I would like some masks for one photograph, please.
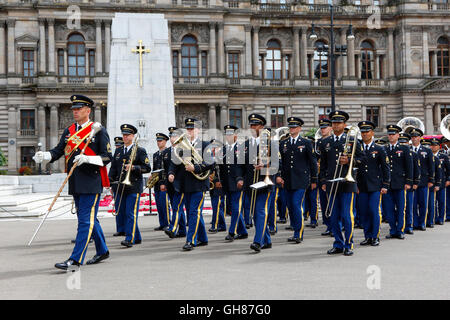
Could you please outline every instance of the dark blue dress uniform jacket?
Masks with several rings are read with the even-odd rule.
[[[99,166],[85,163],[76,167],[68,182],[69,186],[69,190],[68,191],[70,195],[77,194],[96,194],[101,193],[103,189]],[[112,157],[109,136],[105,128],[102,127],[100,131],[95,135],[88,146],[90,148],[95,152],[95,154],[101,157],[104,165],[106,165],[111,161]],[[51,163],[64,156],[66,144],[70,136],[69,128],[66,128],[63,133],[57,146],[49,151],[52,157]],[[80,154],[81,150],[77,149],[69,160],[67,167],[67,172],[69,172],[72,168],[75,156]]]
[[[389,189],[390,183],[390,173],[389,160],[384,148],[374,143],[373,142],[368,151],[364,150],[365,156],[363,163],[359,168],[357,176],[357,183],[359,191],[365,193],[370,193],[380,191],[382,188]],[[365,148],[364,143],[361,147]]]
[[[448,157],[439,152],[435,157],[435,185],[443,189],[445,188],[445,184],[448,178],[447,174],[448,162]]]
[[[153,155],[153,171],[161,169],[165,170],[159,175],[159,180],[155,185],[154,189],[156,190],[160,190],[160,186],[165,184],[168,190],[167,174],[170,164],[170,157],[171,149],[169,148],[163,149],[165,150],[155,152]]]
[[[339,141],[335,141],[333,135],[330,136],[322,140],[320,144],[320,169],[319,178],[321,186],[325,184],[327,185],[327,191],[329,193],[332,183],[327,181],[338,177],[346,177],[349,167],[349,163],[343,166],[340,176],[338,175],[341,165],[339,165],[339,153],[344,151],[344,146],[346,138],[346,134],[343,134]],[[363,162],[365,156],[361,145],[357,140],[357,144],[354,157],[353,168],[358,168]],[[339,193],[343,192],[347,193],[352,192],[357,192],[357,187],[356,183],[339,181],[337,192]],[[349,158],[350,156],[351,149],[349,152]],[[337,164],[339,166],[336,171]],[[352,146],[351,142],[350,146]]]
[[[222,164],[219,165],[220,177],[221,182],[223,187],[226,192],[235,192],[243,190],[237,188],[237,183],[244,180],[244,163],[245,159],[243,159],[244,155],[244,146],[236,143],[231,151],[232,152],[227,152],[226,146],[223,147],[223,157]]]
[[[177,159],[173,159],[170,163],[168,175],[173,174],[175,177],[173,184],[173,186],[176,192],[190,192],[204,192],[209,190],[209,178],[202,180],[197,179],[192,173],[185,170],[185,166],[182,164],[176,164]],[[203,141],[197,140],[194,147],[198,153],[202,156],[203,162],[200,164],[194,164],[195,169],[194,172],[196,174],[201,174],[209,170],[213,171],[214,167],[214,163],[206,163],[203,155],[203,151],[208,147],[209,143]]]
[[[318,171],[317,160],[313,148],[312,142],[299,136],[294,144],[291,143],[291,138],[288,138],[280,142],[279,150],[281,158],[280,168],[281,176],[284,181],[284,188],[287,190],[307,189],[311,183],[318,183]]]
[[[445,152],[441,151],[440,151],[438,155],[441,165],[443,171],[442,174],[441,184],[441,188],[444,188],[447,181],[450,181],[450,159],[448,155]]]
[[[413,180],[413,160],[411,152],[409,146],[401,145],[397,143],[391,152],[389,144],[384,147],[389,158],[391,178],[391,182],[390,189],[397,190],[404,189],[405,184],[412,186],[414,181]]]
[[[432,152],[431,149],[425,147],[421,145],[419,148],[417,153],[419,157],[420,161],[421,176],[419,184],[419,187],[426,187],[429,182],[434,183],[435,168],[434,161],[434,157]]]
[[[130,174],[130,179],[131,185],[127,186],[120,183],[118,185],[117,192],[122,193],[122,188],[124,188],[123,193],[126,194],[139,193],[139,194],[143,192],[143,174],[151,172],[151,166],[145,149],[140,147],[138,148],[135,160],[133,162],[134,167]],[[122,169],[129,162],[129,158],[132,152],[133,147],[127,152],[125,154],[125,147],[121,147],[116,149],[110,171],[109,175],[110,181],[118,183]],[[124,171],[121,178],[122,182],[126,176],[126,171]],[[123,160],[126,160],[124,165]]]
[[[416,152],[412,152],[413,168],[413,184],[415,185],[419,185],[421,176],[420,161],[419,156]]]

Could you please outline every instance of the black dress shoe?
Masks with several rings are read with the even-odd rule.
[[[284,229],[287,230],[294,230],[292,226],[288,226]]]
[[[373,239],[370,238],[366,239],[359,244],[362,246],[370,245],[372,244],[372,240]]]
[[[72,242],[70,243],[75,244],[76,243],[76,239],[74,239],[70,241]],[[89,241],[89,243],[92,243],[93,242],[93,238],[92,237]]]
[[[220,232],[224,232],[228,230],[227,229],[221,228],[220,228],[216,231]]]
[[[260,248],[263,249],[268,249],[272,248],[272,243],[267,243],[269,244],[265,244]]]
[[[269,230],[269,234],[272,235],[274,235],[278,232],[274,230],[273,230]]]
[[[186,234],[177,234],[176,233],[175,238],[185,238],[186,236]]]
[[[234,235],[228,234],[225,238],[225,240],[230,242],[234,241]]]
[[[278,220],[277,223],[282,224],[284,224],[288,221],[284,220]]]
[[[169,236],[169,238],[173,239],[174,237],[175,239],[175,233],[170,230],[166,229],[165,231],[164,229],[165,234]]]
[[[416,230],[422,231],[426,231],[426,228],[424,227],[418,227],[418,229]]]
[[[297,244],[301,243],[303,241],[299,238],[291,237],[286,240],[289,242],[293,242]]]
[[[261,250],[261,246],[257,243],[252,243],[250,246],[250,248],[256,252],[260,252]]]
[[[70,259],[67,260],[61,263],[57,263],[56,262],[55,267],[62,270],[67,270],[69,267],[74,266],[80,266],[80,264],[74,260]]]
[[[436,225],[444,225],[444,222],[438,221],[440,222],[436,222]]]
[[[330,232],[332,231],[328,230],[320,234],[323,236],[328,236],[332,233]]]
[[[400,234],[396,235],[397,240],[398,239],[402,239],[401,240],[405,239],[405,238],[404,234]]]
[[[246,227],[246,229],[249,229],[253,227],[253,224],[247,224]]]
[[[415,233],[411,230],[406,230],[405,233],[411,235],[413,235]]]
[[[429,228],[434,228],[434,225],[432,224],[427,224],[426,227]]]
[[[96,255],[91,259],[86,262],[86,264],[90,265],[99,263],[99,262],[108,258],[109,258],[109,251],[108,251],[104,254],[100,255]]]
[[[350,248],[345,248],[344,250],[344,254],[345,256],[349,256],[353,255],[353,250],[349,249]]]
[[[121,240],[121,245],[126,247],[129,248],[133,246],[134,245],[130,242],[132,241],[124,240],[122,242]]]
[[[134,242],[135,246],[137,244],[141,244],[142,242],[142,240],[135,240]]]
[[[206,242],[197,241],[199,242],[194,246],[198,247],[203,246],[207,246],[208,244],[207,240]]]
[[[186,242],[182,249],[185,251],[189,251],[193,250],[194,247],[192,243],[190,243]]]
[[[334,247],[326,252],[328,253],[327,254],[333,255],[334,254],[339,254],[343,253],[343,249]]]
[[[379,246],[380,242],[381,241],[377,238],[378,239],[372,239],[371,246]]]
[[[216,233],[219,231],[217,229],[211,228],[207,231],[210,233]]]
[[[234,239],[237,240],[247,239],[248,238],[248,234],[238,234],[234,236]]]
[[[164,227],[161,226],[154,228],[154,231],[162,231],[166,228]]]
[[[117,232],[113,234],[114,237],[121,236],[125,236],[126,235],[125,232]]]

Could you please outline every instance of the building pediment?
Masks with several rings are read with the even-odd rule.
[[[21,48],[25,47],[30,48],[37,48],[38,43],[39,39],[28,34],[25,34],[15,39],[17,47]]]
[[[450,78],[444,78],[440,79],[434,80],[424,86],[423,91],[428,91],[426,92],[435,91],[450,91]]]

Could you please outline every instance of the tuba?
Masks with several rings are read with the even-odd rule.
[[[150,190],[159,182],[160,178],[160,173],[161,175],[164,171],[164,169],[160,169],[152,171],[150,176],[147,182],[147,186]]]
[[[178,160],[185,165],[196,164],[200,165],[203,161],[203,158],[191,144],[187,137],[187,133],[183,133],[172,145],[174,148],[173,153]],[[206,180],[209,176],[211,174],[210,170],[209,170],[201,174],[197,174],[193,172],[191,173],[199,180]],[[178,153],[180,148],[183,152],[191,155],[190,160],[180,157]]]
[[[425,132],[425,127],[422,121],[419,119],[415,117],[406,117],[402,119],[396,124],[403,130],[401,131],[408,134],[413,130],[411,129],[417,128],[421,130],[423,132]]]
[[[440,131],[443,136],[447,139],[450,140],[450,114],[446,116],[441,120],[440,127]]]

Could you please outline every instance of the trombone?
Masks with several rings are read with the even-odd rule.
[[[328,218],[330,217],[333,209],[336,196],[339,186],[339,182],[343,181],[352,183],[356,182],[352,175],[354,161],[354,157],[358,140],[357,139],[360,131],[358,126],[351,126],[347,133],[343,151],[339,153],[333,178],[333,179],[328,181],[332,183],[330,190],[330,196],[327,198],[330,200],[332,196],[332,202],[330,208],[330,201],[328,201],[326,210],[324,215]],[[347,156],[350,154],[349,166],[347,173],[345,177],[341,177],[344,165],[339,165],[339,160],[341,156]],[[353,137],[353,144],[350,148],[351,141],[351,137]],[[339,172],[337,171],[339,166]]]

